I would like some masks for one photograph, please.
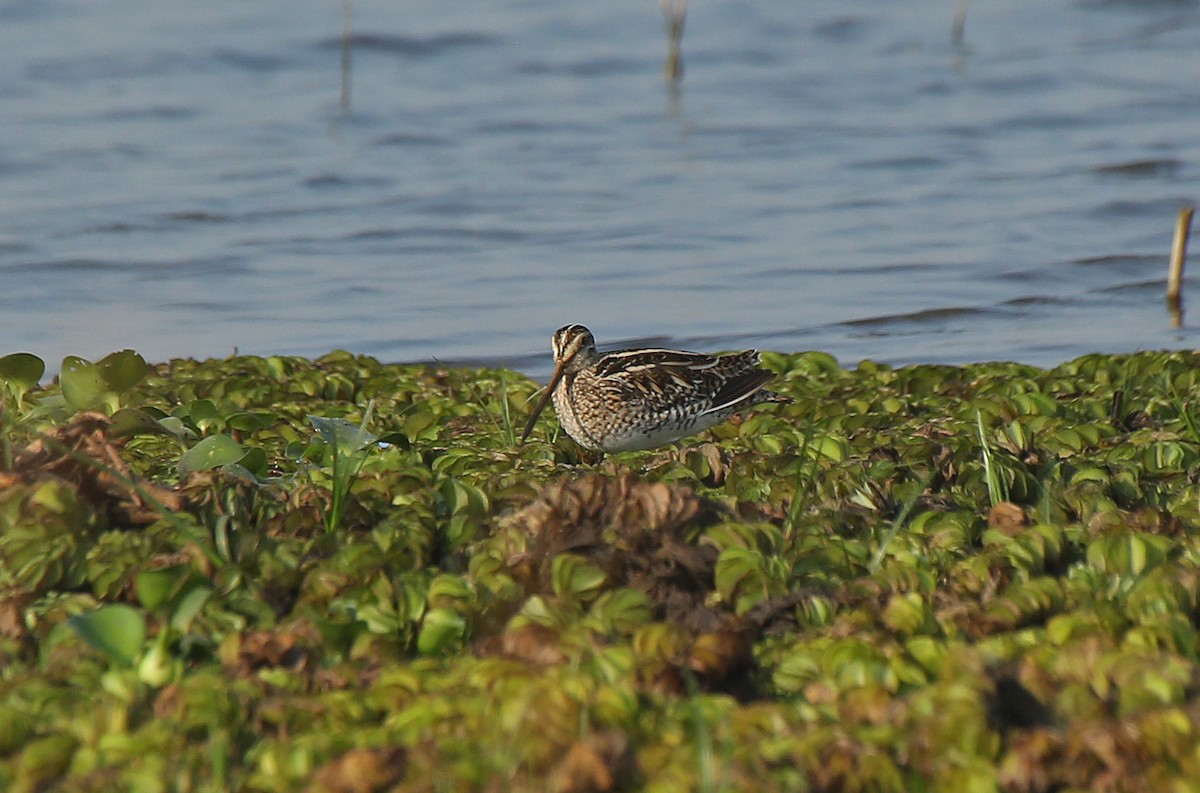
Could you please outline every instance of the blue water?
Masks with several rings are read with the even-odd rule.
[[[341,107],[343,14],[340,3],[273,0],[160,3],[137,0],[21,0],[0,5],[0,352],[29,350],[51,361],[132,347],[150,359],[279,353],[317,355],[337,347],[393,360],[493,361],[544,374],[551,331],[567,322],[587,323],[601,340],[712,350],[746,346],[827,350],[850,365],[863,357],[899,363],[1013,359],[1048,366],[1082,353],[1200,346],[1195,321],[1173,329],[1161,298],[1175,215],[1200,199],[1200,4],[1181,0],[973,2],[961,45],[951,41],[954,1],[692,2],[683,43],[685,76],[676,92],[664,82],[665,25],[655,0],[355,3],[349,110]]]

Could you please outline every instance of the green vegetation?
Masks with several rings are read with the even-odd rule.
[[[1200,438],[1196,417],[1200,357],[1187,352],[1085,357],[1048,371],[1012,364],[892,368],[866,361],[850,372],[822,353],[763,356],[792,404],[767,407],[673,448],[587,463],[565,435],[539,431],[522,447],[512,441],[538,384],[508,371],[392,366],[338,352],[316,361],[276,357],[149,365],[128,350],[95,363],[68,358],[58,384],[41,388],[42,362],[24,354],[0,359],[0,790],[34,791],[922,791],[1195,790],[1200,776]]]

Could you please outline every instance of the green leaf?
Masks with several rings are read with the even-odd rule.
[[[200,611],[211,595],[213,591],[209,586],[194,586],[181,598],[171,618],[171,626],[181,632],[186,631],[191,622]]]
[[[225,423],[228,429],[246,432],[252,432],[271,426],[271,421],[265,416],[260,414],[247,412],[241,412],[228,416]]]
[[[23,392],[37,386],[45,371],[45,363],[38,357],[29,353],[14,353],[0,357],[0,378],[8,382]]]
[[[434,577],[430,583],[427,599],[431,607],[452,607],[458,603],[469,607],[472,601],[472,590],[462,576],[444,573]]]
[[[171,657],[165,642],[167,632],[159,633],[159,640],[154,642],[142,658],[137,669],[138,677],[142,682],[155,688],[160,688],[178,677],[182,670],[182,662],[178,659]]]
[[[68,356],[63,359],[60,374],[60,384],[67,403],[75,410],[81,410],[98,407],[104,402],[107,389],[103,374],[95,365],[85,359],[74,356]]]
[[[120,437],[127,437],[153,434],[169,436],[173,434],[161,421],[146,411],[129,408],[123,408],[113,413],[111,428],[113,434]]]
[[[466,622],[462,615],[449,608],[433,608],[426,615],[417,642],[418,651],[425,655],[436,655],[459,648],[464,638],[466,631]]]
[[[37,725],[37,721],[32,715],[7,704],[0,704],[0,755],[8,755],[25,745],[29,738],[34,735]]]
[[[192,401],[187,407],[187,416],[194,427],[202,433],[220,425],[220,414],[216,406],[210,399],[198,399]]]
[[[653,616],[653,605],[647,596],[640,591],[627,588],[604,591],[592,605],[589,616],[600,624],[604,631],[613,631],[630,632],[650,621]]]
[[[401,430],[410,442],[418,440],[431,440],[437,437],[438,429],[436,416],[428,409],[418,409],[406,417],[402,424]]]
[[[603,585],[607,577],[604,571],[588,562],[581,557],[570,553],[562,553],[555,557],[552,563],[552,583],[555,593],[562,598],[584,596],[593,593]]]
[[[141,614],[130,606],[118,604],[103,607],[90,613],[69,618],[69,624],[88,644],[104,653],[114,662],[122,666],[132,667],[146,640],[146,624]]]
[[[839,438],[832,435],[823,435],[811,442],[812,449],[821,456],[837,462],[843,461],[850,453],[850,447],[845,438]]]
[[[768,578],[765,568],[765,559],[758,551],[736,547],[723,550],[718,559],[715,570],[715,585],[723,600],[735,605],[735,611],[740,614],[750,607],[768,596]]]
[[[167,416],[158,419],[158,423],[164,432],[181,440],[196,437],[196,433],[184,424],[182,420],[174,416]]]
[[[331,418],[309,415],[308,418],[325,444],[336,447],[339,455],[343,456],[353,454],[368,447],[378,441],[377,436],[358,426],[339,418]]]
[[[262,448],[256,447],[251,447],[246,450],[245,456],[237,463],[242,466],[251,474],[256,477],[264,476],[269,471],[269,460],[267,454]]]
[[[186,568],[177,567],[143,571],[134,578],[134,589],[140,603],[148,610],[155,611],[168,601],[172,594],[182,575],[186,575]]]
[[[215,469],[224,465],[240,461],[246,454],[245,449],[230,436],[221,434],[207,437],[182,455],[178,463],[178,469],[181,477],[193,472]]]
[[[119,394],[129,390],[143,380],[147,372],[147,365],[144,359],[139,354],[132,350],[127,349],[112,353],[99,361],[96,366],[109,391]]]
[[[481,516],[487,513],[489,509],[489,502],[486,494],[481,489],[452,478],[447,478],[439,488],[439,493],[442,497],[448,512],[454,515],[463,514],[473,516]]]

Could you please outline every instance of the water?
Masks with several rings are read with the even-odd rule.
[[[863,357],[898,363],[1010,359],[1048,366],[1086,352],[1197,347],[1194,323],[1172,329],[1161,297],[1175,214],[1200,196],[1200,4],[1181,1],[1020,0],[971,4],[963,47],[951,42],[952,1],[851,0],[837,4],[757,2],[692,3],[683,45],[686,74],[678,93],[663,83],[664,24],[654,0],[356,3],[350,112],[339,106],[341,4],[282,0],[166,4],[137,0],[19,0],[0,4],[0,352],[29,350],[51,361],[132,347],[151,359],[350,350],[389,359],[505,363],[544,375],[551,331],[573,321],[589,325],[601,340],[713,350],[745,346],[827,350],[850,365]]]

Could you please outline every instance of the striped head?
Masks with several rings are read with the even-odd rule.
[[[552,348],[555,367],[550,381],[530,416],[521,437],[523,442],[532,431],[537,419],[549,401],[564,375],[574,373],[594,362],[598,358],[593,335],[585,326],[574,324],[559,328],[554,334],[552,340]]]
[[[554,388],[563,374],[572,373],[595,361],[598,356],[593,335],[588,328],[577,323],[559,328],[554,334],[552,340],[553,357],[555,365],[555,375],[551,381],[550,391]]]

